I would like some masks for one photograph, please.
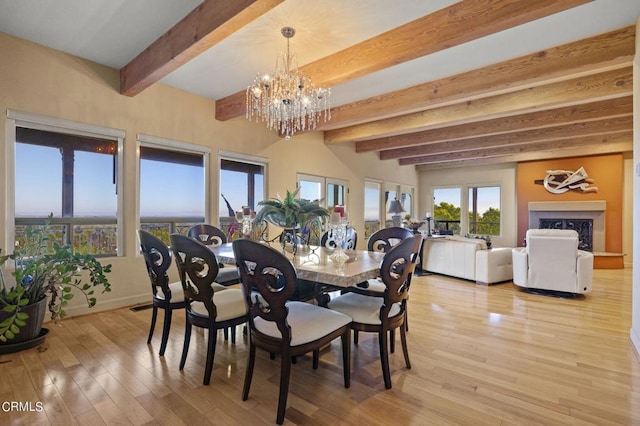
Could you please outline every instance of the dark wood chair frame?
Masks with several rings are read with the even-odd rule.
[[[413,236],[414,235],[412,231],[408,229],[399,227],[391,227],[387,228],[384,228],[377,231],[371,235],[367,243],[367,251],[383,252],[385,253],[395,246],[394,240],[404,240]]]
[[[173,310],[178,309],[183,309],[186,305],[182,294],[179,296],[179,300],[173,300],[173,296],[169,287],[169,280],[167,272],[171,264],[171,258],[169,250],[164,242],[147,231],[141,230],[137,231],[140,246],[145,262],[148,274],[150,279],[153,296],[152,316],[147,344],[150,344],[153,336],[158,314],[158,309],[164,310],[164,318],[162,335],[159,355],[164,357],[170,331]],[[164,297],[158,296],[158,288],[160,288]]]
[[[185,296],[185,309],[186,313],[184,345],[179,367],[180,371],[184,369],[190,343],[192,325],[208,330],[207,353],[203,382],[204,386],[209,384],[214,362],[217,338],[217,330],[230,328],[234,330],[236,326],[247,322],[246,315],[223,321],[216,321],[217,313],[217,307],[215,303],[214,291],[212,287],[218,272],[218,263],[214,253],[203,244],[187,236],[179,234],[170,234],[171,247],[179,273]],[[209,315],[203,316],[191,310],[191,301],[201,301],[206,308]],[[235,343],[234,337],[236,333],[232,333],[232,343]]]
[[[382,228],[371,235],[367,243],[367,247],[368,251],[381,252],[386,253],[396,246],[398,243],[414,236],[413,232],[411,230],[399,227]],[[381,296],[380,292],[367,290],[368,283],[365,282],[348,290],[362,294],[377,297]],[[354,343],[358,345],[359,337],[357,329],[354,333]],[[406,331],[409,331],[408,323],[408,319],[405,319],[405,325]],[[394,347],[392,343],[391,352],[394,353]]]
[[[386,253],[380,268],[380,276],[386,288],[382,295],[383,301],[380,311],[380,324],[376,325],[352,322],[351,328],[356,332],[373,332],[378,333],[379,348],[384,382],[387,389],[392,387],[389,363],[389,352],[393,353],[395,345],[395,329],[400,329],[401,341],[406,367],[411,369],[407,345],[405,324],[407,311],[407,301],[411,278],[415,269],[422,240],[421,235],[416,235],[402,241]],[[392,317],[388,314],[395,303],[400,303],[400,312]],[[388,344],[387,335],[389,335],[389,346]]]
[[[344,241],[342,245],[344,249],[356,249],[357,243],[357,233],[354,228],[348,226],[346,229],[346,233]],[[336,244],[332,234],[332,230],[331,229],[322,234],[320,245],[327,248],[334,249],[336,248]]]
[[[280,386],[276,421],[279,425],[283,423],[285,415],[292,362],[297,357],[312,351],[313,356],[312,361],[314,370],[318,368],[320,349],[340,336],[342,343],[342,349],[344,384],[345,388],[350,388],[350,325],[348,324],[314,341],[298,346],[291,346],[291,328],[287,320],[288,309],[285,305],[295,292],[297,279],[295,269],[288,259],[272,248],[249,240],[240,239],[233,242],[234,255],[239,268],[243,285],[249,308],[249,349],[242,400],[248,399],[256,357],[256,346],[273,354],[281,354]],[[276,338],[263,334],[255,328],[253,320],[258,317],[275,322],[283,338]],[[262,298],[256,296],[257,291]]]

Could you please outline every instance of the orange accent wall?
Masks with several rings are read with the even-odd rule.
[[[605,251],[618,253],[622,251],[622,210],[623,188],[623,154],[617,154],[594,156],[524,162],[517,165],[517,205],[518,246],[523,245],[525,234],[528,227],[528,203],[540,201],[585,201],[606,200],[605,231]],[[534,181],[544,179],[547,170],[576,170],[583,167],[590,178],[594,179],[592,186],[598,187],[598,192],[582,192],[571,190],[562,194],[553,194],[547,191],[543,185],[534,183]]]

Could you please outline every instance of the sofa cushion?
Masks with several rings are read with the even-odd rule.
[[[470,238],[465,237],[458,235],[452,235],[454,236],[449,236],[445,238],[452,241],[466,242],[464,243],[468,243],[478,245],[477,249],[486,250],[487,248],[486,241],[482,239]]]

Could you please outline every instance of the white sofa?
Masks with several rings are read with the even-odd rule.
[[[449,236],[442,238],[427,238],[423,241],[422,262],[421,266],[423,271],[447,275],[459,278],[476,281],[476,283],[485,285],[513,280],[511,248],[497,248],[487,249],[485,241],[481,239],[467,238],[459,236]]]
[[[590,293],[592,286],[593,262],[594,258],[592,253],[578,249],[578,233],[573,230],[543,229],[529,229],[526,233],[526,247],[513,248],[514,284],[520,287],[555,291],[578,294]]]

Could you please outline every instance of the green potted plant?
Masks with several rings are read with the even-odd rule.
[[[258,205],[262,207],[257,213],[254,222],[259,223],[265,221],[274,225],[284,228],[284,232],[281,235],[280,240],[283,245],[288,242],[293,243],[295,249],[298,240],[297,235],[298,232],[308,232],[314,221],[318,221],[323,222],[330,214],[328,210],[319,205],[319,200],[310,201],[310,200],[295,198],[299,195],[300,187],[293,192],[287,191],[284,199],[274,198],[259,202]]]
[[[101,288],[103,293],[111,290],[106,274],[110,272],[111,265],[103,266],[93,255],[76,253],[70,245],[61,245],[54,241],[50,241],[49,237],[52,232],[49,227],[51,216],[43,226],[29,226],[25,228],[24,238],[11,254],[0,256],[0,346],[26,341],[37,338],[40,332],[47,306],[53,321],[60,321],[66,316],[65,307],[74,296],[74,289],[79,291],[86,299],[88,307],[96,305],[95,288]],[[11,275],[16,279],[14,285],[8,285],[2,274],[2,266],[9,260],[15,261],[15,268]]]

